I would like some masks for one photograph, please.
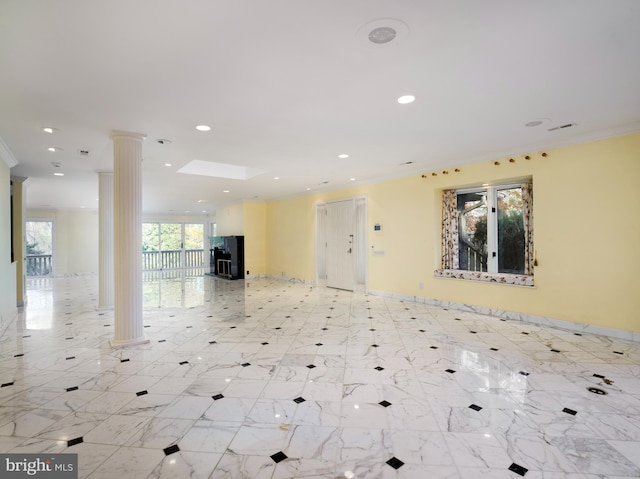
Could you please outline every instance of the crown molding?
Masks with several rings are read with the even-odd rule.
[[[18,164],[17,160],[9,148],[0,136],[0,156],[8,166],[10,169]]]

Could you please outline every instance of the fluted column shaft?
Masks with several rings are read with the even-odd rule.
[[[99,172],[99,281],[99,299],[98,310],[114,309],[114,213],[113,172]]]
[[[114,235],[115,325],[115,336],[111,344],[115,347],[124,347],[148,342],[143,336],[142,277],[141,251],[142,245],[142,226],[141,222],[142,212],[142,149],[143,135],[126,132],[114,132],[112,136],[114,153]]]

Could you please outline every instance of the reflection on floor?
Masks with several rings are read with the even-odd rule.
[[[640,345],[632,343],[372,296],[273,280],[231,281],[181,274],[145,274],[145,333],[151,344],[124,350],[111,350],[108,342],[113,336],[113,311],[97,311],[97,278],[91,277],[28,280],[28,307],[0,338],[0,452],[78,453],[81,478],[419,478],[585,478],[640,477]],[[587,388],[598,388],[607,394],[593,394]]]

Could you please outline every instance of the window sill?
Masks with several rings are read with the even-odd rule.
[[[468,280],[523,286],[532,287],[534,286],[534,277],[529,275],[525,275],[501,273],[493,273],[472,271],[445,269],[439,269],[434,271],[434,276],[438,278],[444,278]]]

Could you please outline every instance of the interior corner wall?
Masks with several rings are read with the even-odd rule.
[[[53,271],[55,276],[98,273],[99,257],[99,238],[98,227],[99,219],[97,211],[51,210],[27,210],[27,220],[50,219],[54,220],[53,259]]]
[[[267,222],[266,213],[266,203],[246,202],[243,204],[244,210],[244,258],[245,272],[247,275],[258,276],[266,275],[267,252],[265,239],[266,235],[266,226]]]
[[[0,157],[0,333],[17,314],[16,296],[17,298],[16,283],[16,273],[15,262],[12,262],[11,253],[11,214],[10,207],[11,203],[10,174],[10,169],[3,159]]]
[[[459,172],[418,175],[332,192],[267,203],[267,274],[310,280],[314,280],[315,204],[332,199],[366,196],[368,203],[369,250],[368,261],[368,288],[373,290],[409,296],[422,297],[633,332],[640,332],[640,321],[634,299],[639,290],[640,250],[637,246],[640,224],[636,219],[640,206],[640,196],[636,193],[640,170],[640,133],[545,151],[548,155],[532,152],[508,158],[458,166]],[[538,265],[535,269],[535,287],[526,287],[462,280],[435,278],[433,271],[439,266],[440,250],[441,199],[443,190],[509,182],[528,177],[533,178],[534,244]],[[375,224],[382,226],[379,232],[372,231]]]

